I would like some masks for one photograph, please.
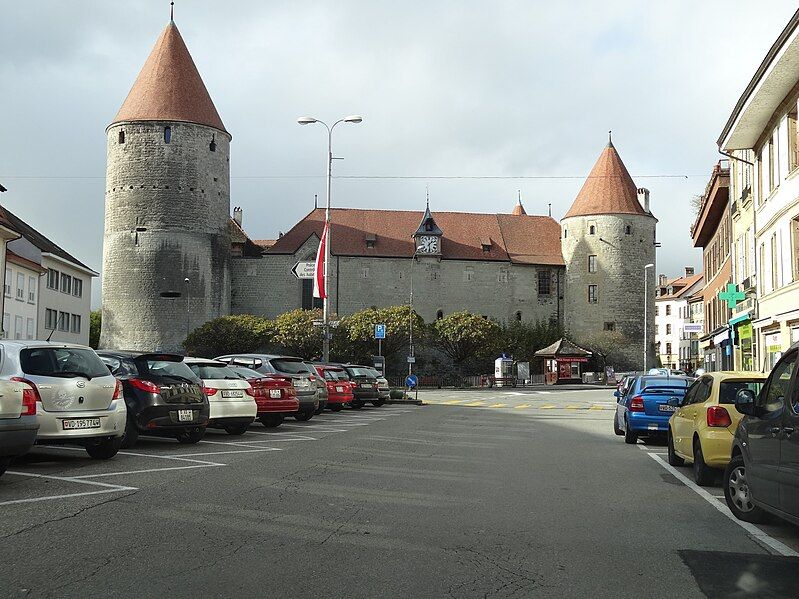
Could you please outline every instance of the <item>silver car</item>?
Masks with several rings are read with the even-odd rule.
[[[182,361],[203,381],[203,390],[208,399],[210,406],[210,418],[208,427],[222,428],[231,435],[241,435],[245,433],[256,417],[257,411],[257,406],[251,385],[230,369],[226,363],[208,359],[187,357]]]
[[[376,407],[384,404],[386,399],[389,399],[391,390],[388,380],[374,368],[367,369],[374,375],[377,380],[379,396],[379,400],[372,402]]]
[[[127,412],[122,393],[122,387],[92,349],[81,345],[36,341],[2,341],[0,345],[0,378],[26,383],[32,388],[36,401],[36,417],[39,427],[36,442],[40,444],[70,443],[83,446],[93,459],[107,459],[113,457],[119,450],[125,428]]]

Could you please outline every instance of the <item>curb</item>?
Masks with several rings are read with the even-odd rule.
[[[425,405],[422,400],[406,400],[389,399],[385,400],[385,404],[406,405]]]

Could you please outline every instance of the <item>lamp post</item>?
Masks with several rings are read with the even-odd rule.
[[[648,275],[647,270],[650,268],[654,268],[654,264],[651,263],[644,266],[644,332],[643,339],[644,337],[643,360],[643,373],[646,374],[647,370],[648,346],[647,332],[648,332],[647,326],[648,304],[649,297],[648,296]]]
[[[343,122],[352,123],[361,123],[363,119],[361,115],[352,115],[338,120],[329,126],[323,121],[310,117],[301,117],[297,119],[298,124],[303,125],[318,123],[324,125],[328,132],[328,152],[326,186],[326,199],[325,226],[327,230],[327,237],[325,246],[324,267],[324,289],[323,310],[323,329],[324,333],[323,344],[323,361],[328,363],[330,344],[329,321],[328,292],[329,287],[328,274],[331,238],[330,225],[331,191],[332,167],[333,156],[332,151],[332,132],[336,125]]]
[[[188,277],[184,279],[186,295],[186,338],[188,339],[190,332],[190,300],[189,293],[190,289],[189,286],[190,280]]]
[[[413,267],[415,263],[417,255],[422,248],[421,247],[416,247],[412,257],[410,269],[410,286],[409,309],[409,357],[415,357],[413,339]],[[412,373],[413,362],[409,361],[408,365],[409,371],[408,370],[409,377]]]

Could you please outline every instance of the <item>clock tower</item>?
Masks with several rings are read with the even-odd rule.
[[[430,211],[428,203],[420,224],[413,237],[417,253],[420,256],[425,255],[441,257],[441,244],[443,232],[436,223]]]

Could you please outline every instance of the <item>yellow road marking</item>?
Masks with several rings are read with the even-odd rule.
[[[462,403],[462,402],[466,400],[451,400],[443,402],[442,401],[443,405],[454,405]]]
[[[552,409],[556,407],[555,405],[544,405],[539,407],[541,408],[539,409]]]
[[[567,409],[573,410],[580,409],[580,406],[572,405],[568,405],[570,406],[566,406],[566,410]]]
[[[483,401],[476,401],[463,405],[470,407],[476,407],[485,405],[485,402]]]
[[[522,404],[515,406],[514,409],[521,409],[530,407],[530,404]]]
[[[603,406],[592,406],[588,409],[595,410],[600,410],[607,409]]]
[[[507,407],[508,404],[502,403],[498,403],[488,406],[492,408]]]

